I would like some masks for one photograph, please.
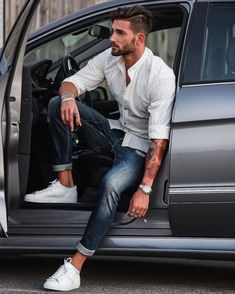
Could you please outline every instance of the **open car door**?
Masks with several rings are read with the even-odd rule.
[[[21,77],[22,65],[27,37],[27,33],[34,12],[40,0],[28,0],[21,11],[1,53],[0,64],[0,117],[1,121],[0,136],[1,140],[0,147],[0,231],[1,237],[7,237],[7,206],[10,200],[14,195],[8,194],[8,188],[7,181],[9,170],[9,164],[11,164],[11,148],[9,148],[9,142],[13,140],[17,143],[19,138],[19,120],[17,111],[9,112],[9,107],[10,103],[15,104],[14,110],[20,107],[20,100],[17,96],[21,94]]]

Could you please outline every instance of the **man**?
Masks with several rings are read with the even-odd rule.
[[[44,288],[53,290],[68,291],[80,287],[80,272],[87,257],[93,255],[103,237],[112,223],[122,192],[134,187],[137,189],[132,198],[127,212],[129,216],[139,218],[145,216],[148,209],[152,184],[161,164],[168,142],[171,113],[175,89],[175,79],[173,71],[158,57],[154,56],[151,51],[145,45],[147,36],[151,29],[151,13],[140,6],[119,8],[113,12],[111,17],[112,21],[111,48],[103,52],[90,61],[87,66],[71,77],[64,80],[60,88],[60,97],[53,98],[50,104],[48,112],[50,129],[52,133],[54,170],[58,172],[58,180],[46,189],[32,194],[26,195],[24,200],[34,202],[75,202],[77,197],[71,171],[72,165],[71,155],[72,151],[71,133],[74,129],[74,121],[81,131],[86,126],[96,131],[96,135],[112,147],[115,153],[114,164],[104,177],[99,189],[99,201],[90,218],[85,232],[82,239],[78,244],[76,253],[70,258],[45,282]],[[108,120],[95,111],[84,105],[75,101],[75,97],[95,88],[106,78],[113,98],[118,102],[120,114],[120,120]]]

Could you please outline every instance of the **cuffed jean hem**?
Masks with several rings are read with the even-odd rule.
[[[70,163],[68,164],[54,165],[52,165],[52,167],[53,171],[57,172],[67,170],[72,170],[72,163]]]
[[[94,255],[95,251],[96,250],[90,250],[85,247],[79,242],[76,247],[78,251],[82,254],[86,256],[90,256]]]

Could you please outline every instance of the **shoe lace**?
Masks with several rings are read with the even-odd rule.
[[[45,191],[49,188],[53,187],[54,186],[55,186],[58,181],[56,178],[55,180],[54,180],[50,182],[49,183],[49,184],[46,188],[39,191],[36,191],[35,194],[44,192]]]
[[[52,275],[52,278],[56,279],[62,276],[63,274],[64,276],[64,265],[60,266],[58,270]]]
[[[71,258],[68,258],[64,263],[64,264],[60,266],[58,270],[52,275],[52,279],[53,278],[57,279],[62,276],[66,273],[65,269],[66,271],[66,263],[71,262]]]
[[[51,186],[53,186],[59,181],[56,179],[50,182],[49,183],[48,187]]]

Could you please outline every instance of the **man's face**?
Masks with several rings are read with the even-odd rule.
[[[124,55],[128,55],[133,53],[136,51],[137,41],[137,34],[136,34],[132,31],[130,22],[125,20],[114,20],[112,26],[112,34],[110,38],[111,43],[112,47],[112,55],[117,56]]]

